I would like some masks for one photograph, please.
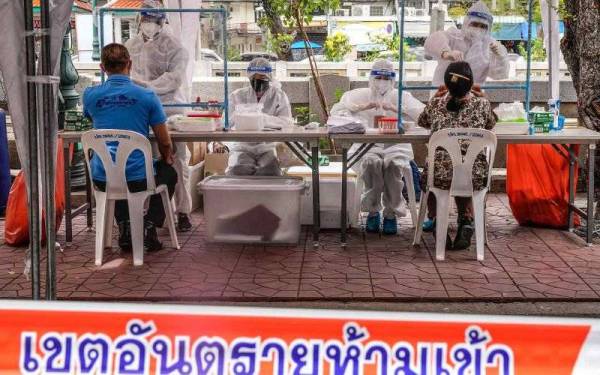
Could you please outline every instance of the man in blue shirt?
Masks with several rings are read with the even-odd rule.
[[[84,115],[92,120],[94,129],[113,129],[133,131],[148,137],[151,129],[156,137],[161,159],[155,162],[155,180],[157,185],[166,184],[172,197],[177,181],[177,174],[173,166],[173,150],[166,122],[166,116],[159,100],[154,92],[137,85],[130,80],[131,60],[128,50],[122,45],[114,43],[103,47],[101,57],[101,69],[109,76],[104,84],[86,89],[83,97]],[[153,195],[150,199],[149,207],[144,219],[144,246],[147,251],[156,251],[162,248],[156,232],[156,226],[161,227],[166,219],[160,195]],[[146,190],[146,181],[144,155],[138,150],[132,153],[126,164],[126,175],[129,191],[134,192]],[[115,216],[119,229],[119,246],[124,251],[131,251],[131,234],[127,201],[118,201],[115,205]],[[99,158],[95,156],[91,162],[93,180],[96,187],[103,191],[106,187],[106,177],[104,168]],[[107,144],[111,154],[116,155],[118,144]]]

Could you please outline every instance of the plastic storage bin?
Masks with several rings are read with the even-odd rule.
[[[331,163],[329,166],[320,166],[320,227],[323,229],[340,229],[341,196],[342,178],[342,167],[341,163]],[[360,223],[360,197],[361,193],[357,175],[354,171],[348,170],[348,176],[347,217],[349,225],[358,227]],[[302,177],[309,183],[308,194],[302,196],[302,206],[301,225],[313,225],[312,172],[310,168],[305,166],[292,167],[287,171],[288,175]]]
[[[208,242],[238,243],[293,244],[298,242],[301,228],[300,218],[301,210],[301,196],[306,190],[307,185],[301,178],[285,177],[264,177],[210,176],[198,185],[200,191],[204,196],[204,207],[208,233]]]

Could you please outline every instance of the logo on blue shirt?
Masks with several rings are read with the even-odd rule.
[[[96,108],[101,109],[107,108],[126,107],[130,107],[136,104],[139,100],[120,94],[122,95],[107,96],[101,99],[96,102]]]

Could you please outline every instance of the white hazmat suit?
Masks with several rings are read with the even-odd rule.
[[[385,218],[406,217],[406,203],[402,193],[404,183],[402,179],[404,170],[410,171],[410,162],[414,157],[411,144],[376,144],[353,168],[360,175],[364,185],[361,203],[361,211],[373,214],[381,211],[383,198],[383,214]],[[395,75],[392,62],[381,60],[374,63],[372,70],[368,88],[355,89],[344,94],[339,102],[332,109],[332,115],[351,116],[360,120],[367,127],[373,127],[375,116],[397,117],[398,92],[394,87],[394,79]],[[425,106],[408,92],[403,92],[403,119],[410,121],[416,121]],[[357,150],[358,145],[354,145],[350,151],[351,154]],[[377,79],[386,76],[392,79]]]
[[[500,43],[491,37],[491,31],[493,24],[493,17],[489,9],[483,2],[479,1],[470,8],[460,30],[454,27],[444,31],[435,32],[428,37],[425,43],[425,53],[439,61],[434,74],[433,85],[440,86],[444,84],[444,73],[451,62],[464,60],[470,64],[473,72],[475,84],[482,85],[488,78],[497,79],[508,79],[509,67],[506,48]],[[472,23],[487,25],[487,30],[473,26]]]
[[[163,27],[164,19],[155,30],[155,34],[148,36],[147,30],[152,29],[144,26],[149,23],[143,21],[148,16],[142,13],[142,22],[140,26],[140,32],[127,41],[125,45],[129,51],[132,62],[131,76],[133,81],[156,92],[160,99],[162,104],[182,104],[187,103],[186,96],[186,74],[189,57],[187,52],[179,40]],[[174,167],[177,171],[178,177],[174,198],[176,211],[180,214],[190,215],[192,207],[191,193],[189,187],[189,167],[190,153],[185,142],[176,142],[175,149]],[[166,107],[165,111],[168,116],[185,113],[185,108]],[[161,15],[158,9],[154,14]]]
[[[270,82],[268,88],[262,94],[259,101],[256,90],[251,86],[239,89],[233,92],[229,98],[229,108],[232,124],[235,129],[236,121],[236,111],[240,111],[244,105],[262,105],[262,111],[265,124],[279,126],[288,126],[293,123],[290,103],[288,97],[280,88],[278,82],[273,80],[271,64],[265,59],[256,57],[250,64],[248,68],[248,76],[251,81],[257,76]],[[230,175],[247,176],[251,175],[264,176],[278,176],[282,174],[276,151],[276,143],[265,142],[259,143],[236,143],[228,144],[230,151],[229,164],[226,174]]]

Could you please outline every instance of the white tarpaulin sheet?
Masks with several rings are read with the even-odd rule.
[[[175,36],[179,37],[184,47],[187,51],[189,56],[189,60],[186,73],[186,81],[189,87],[186,94],[188,103],[192,101],[191,95],[192,89],[192,82],[196,60],[200,28],[200,13],[192,12],[184,13],[169,13],[168,17],[172,32]],[[200,8],[202,4],[202,0],[165,0],[165,8],[180,9],[196,9]]]
[[[17,0],[0,0],[0,35],[2,35],[2,43],[0,43],[0,68],[3,74],[9,102],[9,113],[11,117],[16,139],[17,149],[22,168],[27,172],[29,167],[27,121],[28,108],[27,97],[25,31],[25,25],[23,1]],[[54,75],[58,75],[62,42],[70,19],[73,0],[49,0],[51,6],[50,17],[51,31],[51,64],[54,68]],[[47,140],[47,144],[54,152],[56,148],[56,137],[58,122],[56,104],[51,118],[53,119],[51,126],[53,130],[51,139]],[[55,100],[55,104],[59,101]]]

